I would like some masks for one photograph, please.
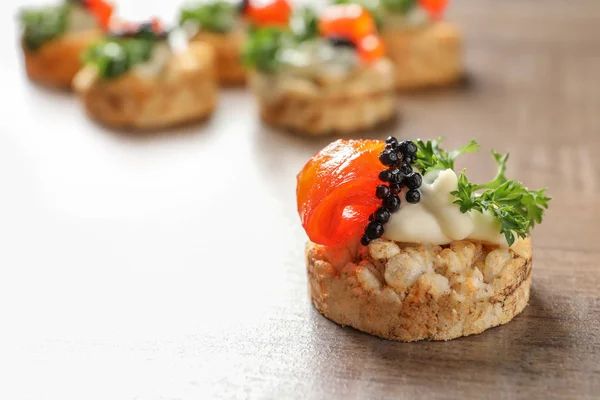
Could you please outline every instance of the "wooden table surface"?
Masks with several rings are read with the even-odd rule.
[[[533,188],[548,187],[553,199],[544,223],[534,230],[533,288],[528,308],[510,323],[479,335],[446,342],[395,343],[335,325],[316,312],[308,301],[303,253],[305,237],[295,213],[295,175],[307,159],[331,139],[313,141],[264,128],[257,120],[251,96],[243,90],[225,91],[216,116],[205,126],[180,130],[172,134],[138,138],[108,132],[86,121],[75,99],[30,86],[22,76],[13,32],[3,31],[12,42],[2,41],[0,85],[14,95],[9,105],[5,94],[0,132],[0,322],[0,399],[410,399],[520,398],[567,399],[600,399],[600,156],[600,3],[596,0],[455,0],[447,17],[462,26],[466,40],[466,62],[471,77],[463,88],[401,96],[402,125],[370,136],[383,137],[390,133],[405,138],[446,136],[449,148],[477,137],[486,152],[466,156],[460,163],[474,180],[484,180],[495,172],[489,149],[512,153],[508,174]],[[8,2],[0,6],[4,14],[15,12]]]

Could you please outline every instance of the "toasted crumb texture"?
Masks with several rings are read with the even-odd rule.
[[[245,34],[241,31],[235,31],[230,33],[224,34],[209,32],[200,32],[194,37],[194,41],[204,42],[208,44],[214,49],[216,58],[216,72],[220,84],[224,86],[234,86],[244,84],[246,80],[246,70],[242,64],[241,59],[241,49],[246,38]]]
[[[459,31],[451,24],[444,22],[436,22],[423,28],[407,29],[385,29],[382,34],[388,56],[395,63],[395,72],[396,86],[398,90],[411,90],[452,84],[460,79],[463,73],[461,39]]]
[[[94,42],[102,37],[102,32],[98,30],[91,30],[89,31],[74,33],[67,33],[55,39],[44,44],[37,51],[31,51],[23,48],[25,68],[28,76],[31,80],[47,86],[70,89],[74,77],[81,68],[81,57],[86,48]]]
[[[311,299],[318,311],[331,320],[383,338],[402,341],[431,340],[445,340],[480,333],[489,328],[506,323],[523,310],[528,303],[531,281],[532,253],[531,240],[527,238],[516,242],[509,250],[473,241],[456,241],[446,246],[404,244],[379,239],[364,247],[354,243],[338,248],[325,247],[309,242],[307,246],[307,264]]]
[[[369,129],[396,119],[397,113],[392,64],[387,60],[383,60],[375,67],[364,68],[341,78],[328,78],[312,79],[305,77],[297,77],[281,74],[270,75],[256,72],[250,76],[250,84],[258,99],[260,114],[264,121],[273,126],[291,130],[309,136],[317,136],[335,134],[348,134]]]
[[[202,43],[192,43],[187,51],[172,57],[164,71],[156,76],[143,76],[132,71],[122,77],[112,80],[104,81],[98,77],[93,67],[85,67],[75,78],[74,85],[84,104],[88,114],[100,122],[116,128],[129,128],[145,130],[153,130],[205,119],[214,111],[217,99],[218,89],[214,75],[214,53],[211,47]]]

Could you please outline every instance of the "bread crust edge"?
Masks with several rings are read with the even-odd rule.
[[[423,288],[416,287],[410,288],[406,297],[400,303],[392,288],[384,286],[378,290],[365,290],[358,284],[360,267],[341,271],[318,256],[319,252],[314,250],[316,245],[309,241],[306,251],[309,293],[313,306],[326,318],[343,326],[349,326],[361,331],[386,339],[407,342],[423,340],[444,341],[481,333],[488,329],[507,323],[524,310],[528,303],[531,286],[532,257],[524,258],[523,264],[511,277],[495,295],[483,300],[467,298],[466,302],[461,303],[453,300],[451,295],[435,297],[423,293]],[[529,251],[532,251],[528,240]]]

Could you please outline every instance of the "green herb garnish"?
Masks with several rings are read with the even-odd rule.
[[[515,235],[524,238],[528,236],[535,225],[541,223],[551,197],[546,196],[546,189],[535,191],[528,190],[521,182],[506,179],[505,172],[509,154],[503,155],[493,151],[491,152],[498,166],[498,171],[495,178],[489,182],[482,184],[474,184],[469,181],[464,171],[459,174],[457,190],[450,193],[457,199],[453,202],[459,205],[461,212],[465,213],[472,210],[491,213],[500,224],[500,233],[504,235],[510,247],[515,241]],[[424,142],[420,140],[415,141],[418,147],[417,158],[414,165],[423,172],[453,168],[455,159],[462,153],[479,151],[479,146],[476,141],[472,141],[468,144],[457,150],[449,152],[439,148],[440,139]]]
[[[291,33],[284,29],[273,27],[255,29],[251,31],[250,36],[242,51],[242,60],[245,65],[251,68],[254,68],[263,72],[274,72],[280,64],[277,58],[277,54],[283,46],[285,42],[291,38]]]
[[[33,9],[25,9],[20,12],[19,19],[24,28],[23,37],[23,43],[26,49],[32,51],[38,50],[43,44],[60,36],[67,30],[68,20],[71,10],[71,6],[67,4],[45,7]]]
[[[417,0],[381,0],[382,5],[386,10],[394,13],[398,13],[405,14],[407,13],[417,6]]]
[[[290,29],[278,27],[252,27],[249,32],[249,37],[242,51],[242,62],[248,67],[253,68],[266,73],[273,73],[281,64],[278,55],[282,49],[295,46],[302,42],[309,41],[318,37],[318,17],[316,13],[313,9],[306,7],[302,7],[295,11],[290,18]]]
[[[105,79],[114,79],[128,72],[134,65],[148,61],[151,57],[155,41],[146,39],[134,38],[119,39],[117,38],[107,38],[93,45],[86,53],[83,60],[85,64],[93,65],[97,68],[99,76]]]
[[[420,140],[415,141],[417,148],[417,159],[414,164],[421,171],[422,175],[431,170],[440,169],[438,170],[454,169],[454,161],[460,154],[472,152],[478,152],[480,148],[477,142],[474,140],[457,150],[450,152],[440,148],[439,145],[442,142],[443,138],[439,138],[431,141],[424,142]]]
[[[137,64],[143,63],[150,60],[154,49],[157,43],[168,40],[168,31],[156,32],[152,22],[146,22],[139,25],[134,29],[129,29],[113,32],[104,39],[96,43],[89,48],[84,55],[83,62],[89,65],[93,65],[97,68],[99,76],[105,79],[114,79],[124,74]]]
[[[236,6],[229,2],[221,0],[209,3],[183,9],[180,15],[180,26],[190,21],[198,25],[199,29],[214,32],[225,33],[233,29],[237,21],[238,13]]]
[[[297,41],[305,41],[316,37],[319,35],[318,20],[318,15],[311,7],[302,7],[293,13],[290,19],[290,28]]]

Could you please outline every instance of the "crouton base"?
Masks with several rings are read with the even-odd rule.
[[[393,62],[395,67],[396,90],[412,90],[449,85],[459,81],[463,74],[462,49],[460,33],[456,27],[446,22],[436,22],[421,28],[407,29],[385,29],[382,33],[382,38],[385,44],[388,56]]]
[[[95,67],[87,67],[78,73],[74,80],[74,85],[89,115],[98,121],[109,126],[122,129],[153,130],[181,125],[205,119],[211,115],[215,108],[218,94],[218,89],[214,75],[214,53],[211,47],[203,43],[193,42],[186,52],[172,56],[164,71],[157,76],[148,77],[142,76],[132,71],[121,77],[111,80],[103,80],[97,77]]]
[[[193,41],[203,42],[209,44],[215,50],[216,64],[216,72],[219,83],[223,86],[235,86],[244,84],[246,81],[246,68],[243,66],[241,56],[241,49],[244,43],[246,34],[242,31],[236,31],[225,34],[201,31],[194,37]]]
[[[99,30],[89,30],[89,31],[74,33],[67,33],[42,45],[37,51],[31,51],[23,48],[24,62],[27,74],[30,79],[43,85],[65,89],[70,89],[74,77],[81,68],[81,61],[82,53],[95,41],[102,37],[102,32]]]
[[[330,249],[311,243],[307,244],[307,262],[309,289],[312,302],[316,309],[327,318],[343,326],[350,326],[367,333],[387,339],[407,342],[421,340],[446,340],[480,333],[492,327],[507,323],[526,308],[530,293],[532,260],[531,241],[527,239],[518,242],[509,250],[467,241],[454,242],[447,246],[422,246],[397,244],[387,261],[375,258],[369,253],[375,253],[371,247],[366,250],[340,249]]]
[[[346,77],[330,80],[324,79],[292,78],[288,76],[255,72],[250,75],[249,82],[258,100],[261,118],[270,125],[289,130],[308,136],[320,136],[336,134],[344,135],[367,130],[395,121],[397,116],[397,101],[394,88],[393,65],[385,58],[373,67],[360,68]]]

